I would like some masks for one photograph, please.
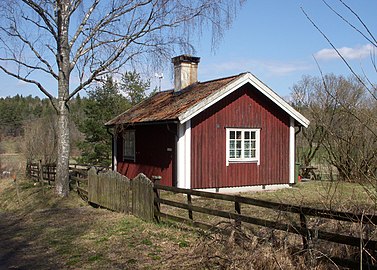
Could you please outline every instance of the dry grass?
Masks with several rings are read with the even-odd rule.
[[[230,269],[305,269],[309,264],[311,269],[326,269],[336,267],[329,258],[334,257],[353,259],[357,260],[360,254],[358,248],[341,245],[313,239],[310,243],[310,250],[302,257],[302,240],[300,236],[243,223],[243,235],[247,235],[246,239],[248,244],[227,246],[228,240],[219,235],[211,236],[210,240],[202,242],[191,253],[196,259],[189,259],[183,262],[194,269],[193,263],[200,261],[211,262],[215,265],[225,265]],[[308,182],[299,184],[292,188],[266,192],[245,193],[240,195],[264,200],[318,208],[352,212],[353,213],[365,213],[374,214],[376,209],[372,194],[376,191],[371,187],[348,183],[316,182]],[[313,217],[307,217],[308,227],[315,229],[358,237],[367,235],[371,239],[377,240],[377,233],[374,226],[364,227],[359,224]],[[299,215],[241,204],[241,210],[242,214],[296,226],[300,226]],[[193,205],[219,210],[234,212],[234,203],[211,199],[195,197],[191,200]],[[194,220],[210,224],[233,224],[235,223],[226,219],[197,213],[193,213]],[[161,205],[161,211],[188,219],[188,211]],[[174,194],[167,192],[162,192],[161,197],[176,201],[187,202],[187,198],[181,194]],[[254,244],[257,238],[258,245]],[[257,254],[257,260],[253,255]]]
[[[56,199],[52,189],[45,186],[43,190],[39,185],[27,180],[18,180],[19,197],[16,186],[12,179],[0,180],[0,257],[0,264],[3,268],[28,269],[207,269],[338,269],[326,256],[330,254],[345,257],[355,256],[355,249],[342,248],[326,243],[327,253],[321,253],[323,243],[313,243],[311,250],[304,255],[302,251],[301,238],[288,233],[257,227],[243,227],[241,231],[233,227],[232,223],[227,220],[217,220],[210,217],[193,213],[195,218],[222,228],[227,227],[231,233],[227,235],[197,230],[167,221],[161,225],[144,222],[134,217],[90,207],[74,194],[67,199]],[[323,195],[334,187],[317,185],[322,183],[303,183],[291,189],[269,192],[249,193],[245,195],[262,199],[317,206],[326,205],[320,201],[327,199]],[[337,188],[338,193],[332,193],[333,202],[356,201],[358,197],[365,206],[368,200],[363,199],[363,189],[346,184]],[[193,204],[230,211],[234,204],[194,197]],[[255,207],[249,209],[242,205],[242,212],[273,220],[286,218],[290,223],[289,217],[278,216],[273,212],[264,212]],[[163,197],[186,202],[185,196],[164,193]],[[187,211],[164,209],[187,218]],[[332,224],[338,230],[346,229],[338,224]],[[358,231],[357,226],[349,229]],[[317,188],[320,195],[314,193]],[[310,220],[313,224],[318,221]]]

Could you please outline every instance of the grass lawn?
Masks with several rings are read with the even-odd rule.
[[[367,184],[363,185],[355,183],[320,181],[310,181],[299,183],[288,189],[283,189],[270,192],[260,192],[245,194],[247,196],[266,200],[298,205],[303,205],[313,207],[346,211],[355,207],[361,207],[370,209],[375,207],[377,193],[375,187]]]

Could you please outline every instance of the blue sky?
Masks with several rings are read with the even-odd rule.
[[[373,49],[368,42],[348,26],[339,18],[320,0],[248,0],[238,12],[236,19],[230,29],[226,31],[216,50],[211,50],[210,36],[205,32],[198,42],[194,43],[196,50],[196,56],[201,57],[198,74],[199,80],[204,81],[232,75],[247,71],[251,72],[281,96],[287,97],[293,84],[298,82],[303,75],[320,76],[319,70],[314,59],[316,58],[323,72],[348,75],[350,72],[332,50],[330,46],[304,15],[300,8],[302,7],[332,41],[336,47],[340,49],[358,73],[366,73],[373,82],[377,82],[376,73],[372,69],[370,53]],[[344,0],[348,5],[354,9],[374,34],[377,36],[377,22],[375,15],[377,4],[377,0]],[[0,96],[5,96],[18,94],[43,96],[35,87],[27,85],[0,73],[1,87]],[[327,0],[332,5],[360,28],[360,24],[356,22],[354,17],[340,5],[338,0]],[[160,69],[165,74],[162,83],[162,89],[172,88],[171,68]],[[156,85],[158,80],[152,77],[152,84]]]

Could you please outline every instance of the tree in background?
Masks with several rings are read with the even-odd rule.
[[[104,124],[112,118],[123,112],[130,107],[128,100],[121,94],[118,88],[118,84],[114,81],[112,77],[107,77],[101,86],[96,87],[94,90],[88,91],[88,98],[85,104],[84,109],[85,116],[78,120],[79,131],[84,134],[84,140],[78,144],[81,151],[82,151],[81,156],[78,161],[85,164],[100,165],[108,167],[111,163],[112,154],[111,149],[112,142],[111,137]]]
[[[360,81],[352,76],[348,78],[329,74],[322,77],[305,77],[293,87],[292,95],[295,107],[309,118],[311,123],[307,129],[302,131],[298,138],[299,150],[299,158],[305,167],[313,162],[314,157],[322,156],[321,164],[325,162],[331,167],[336,168],[340,180],[353,181],[366,181],[367,177],[375,176],[377,172],[377,143],[376,136],[377,126],[374,119],[376,107],[373,101],[374,99]]]
[[[150,87],[150,82],[149,80],[145,81],[141,78],[140,74],[134,70],[132,71],[128,71],[123,74],[121,79],[120,86],[120,91],[127,97],[128,101],[132,106],[135,105],[140,102],[147,97],[147,91]]]
[[[29,161],[35,161],[42,160],[43,163],[56,163],[57,157],[57,148],[56,125],[56,114],[50,114],[45,114],[45,116],[25,122],[24,127],[25,132],[22,141],[22,151],[25,157]]]
[[[303,13],[316,29],[328,43],[343,62],[353,76],[351,84],[362,89],[360,95],[353,91],[348,89],[344,91],[344,97],[336,96],[326,85],[326,78],[322,75],[324,90],[328,96],[337,101],[338,109],[343,112],[343,117],[334,121],[336,127],[344,132],[332,132],[332,142],[326,145],[328,152],[332,152],[329,158],[333,161],[338,160],[338,162],[333,162],[339,171],[341,178],[352,180],[362,179],[377,188],[376,184],[377,176],[376,161],[374,157],[376,155],[377,127],[377,119],[376,115],[377,101],[377,85],[372,76],[367,76],[362,69],[361,75],[357,73],[355,68],[335,45],[334,40],[326,34],[326,29],[321,29],[312,17],[302,8]],[[371,49],[370,62],[372,69],[377,73],[376,59],[377,39],[373,30],[353,8],[343,0],[339,0],[340,8],[336,8],[334,2],[330,2],[323,0],[322,2],[333,12],[334,16],[343,22],[346,30],[347,27],[361,36]],[[336,144],[338,152],[333,151]]]
[[[48,97],[57,114],[57,122],[58,154],[55,190],[60,197],[69,196],[69,161],[70,157],[69,102],[77,93],[98,79],[113,72],[118,72],[126,64],[166,61],[176,49],[188,51],[191,47],[191,38],[195,33],[200,34],[205,26],[213,33],[213,45],[221,38],[222,32],[230,26],[238,8],[242,4],[243,0],[192,0],[188,1],[176,0],[139,0],[131,1],[121,0],[117,1],[99,0],[19,0],[2,0],[0,4],[0,69],[6,74],[35,86]],[[45,75],[55,81],[57,96],[53,94],[51,85],[46,85]]]

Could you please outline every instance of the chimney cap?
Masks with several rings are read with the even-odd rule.
[[[200,57],[197,57],[186,54],[184,54],[172,58],[172,62],[174,65],[179,63],[186,62],[194,63],[198,64],[200,61]]]

